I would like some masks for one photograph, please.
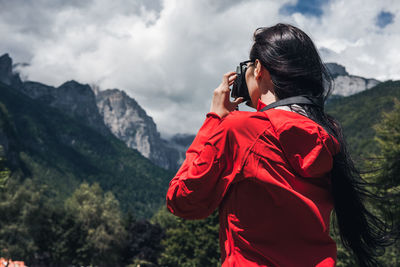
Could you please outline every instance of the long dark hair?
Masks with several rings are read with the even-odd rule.
[[[351,249],[354,253],[360,266],[378,266],[376,257],[384,252],[384,247],[390,244],[388,224],[370,212],[366,207],[364,202],[366,198],[380,198],[366,189],[368,183],[364,181],[349,155],[340,124],[332,117],[325,113],[324,109],[316,106],[303,105],[309,117],[320,125],[339,141],[341,148],[340,152],[334,156],[334,161],[331,173],[331,188],[334,201],[334,209],[342,242],[345,247]],[[332,80],[328,71],[322,62],[317,50],[309,36],[299,29],[291,25],[285,24],[278,24],[272,27],[258,28],[254,34],[254,43],[250,52],[250,60],[258,59],[261,63],[270,73],[275,95],[279,99],[300,95],[308,95],[321,99],[324,103],[332,91]]]

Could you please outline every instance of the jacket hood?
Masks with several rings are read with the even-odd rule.
[[[298,174],[304,177],[320,177],[331,171],[333,164],[333,158],[340,150],[340,146],[337,140],[326,132],[320,125],[308,118],[294,112],[276,109],[272,109],[266,112],[275,130],[283,151],[289,163]]]

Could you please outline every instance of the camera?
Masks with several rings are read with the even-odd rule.
[[[235,98],[243,97],[247,104],[248,105],[250,104],[251,100],[246,82],[245,75],[248,68],[247,63],[252,62],[254,62],[252,60],[249,60],[239,63],[239,67],[238,65],[236,71],[237,76],[233,84],[233,86],[231,92],[231,97],[237,99]]]

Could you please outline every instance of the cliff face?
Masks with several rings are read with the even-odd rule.
[[[373,79],[369,79],[353,75],[351,75],[346,71],[345,67],[335,63],[327,63],[325,64],[329,71],[333,79],[334,84],[333,95],[347,96],[355,94],[371,88],[379,84],[380,81]]]
[[[114,135],[125,142],[130,147],[138,150],[143,155],[158,165],[167,169],[176,170],[178,166],[179,152],[175,149],[168,145],[168,141],[162,139],[152,118],[148,116],[135,100],[131,98],[124,92],[117,89],[112,90],[98,91],[96,97],[98,109],[103,118],[105,123]]]

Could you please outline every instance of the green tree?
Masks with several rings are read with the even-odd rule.
[[[83,183],[66,202],[65,206],[68,213],[73,215],[81,225],[86,235],[83,247],[77,247],[77,260],[76,264],[89,265],[87,264],[102,266],[118,265],[121,261],[121,251],[125,243],[126,232],[123,226],[122,218],[119,203],[111,192],[102,193],[103,191],[97,183],[91,185]]]
[[[148,266],[157,266],[157,261],[162,249],[161,244],[161,240],[164,236],[164,229],[157,223],[150,223],[149,221],[141,219],[137,221],[130,213],[125,220],[125,225],[127,232],[127,236],[126,243],[124,251],[124,264],[130,264],[135,267],[139,265],[143,267]]]
[[[6,161],[5,156],[4,149],[2,145],[0,145],[0,190],[4,190],[5,188],[10,175],[10,171],[6,165]]]
[[[393,204],[397,203],[398,204],[400,200],[400,101],[396,100],[394,108],[392,112],[383,113],[383,117],[381,123],[377,124],[374,128],[377,134],[375,139],[378,143],[381,153],[380,157],[378,157],[378,176],[377,181],[381,185],[383,190],[393,198]],[[400,208],[397,204],[392,206],[394,212],[398,215],[400,215]]]
[[[167,228],[165,238],[162,242],[164,249],[159,259],[159,264],[163,266],[196,267],[194,266],[220,266],[219,233],[219,224],[217,211],[205,220],[185,220],[180,218],[176,218],[176,223],[170,222],[166,224],[171,226],[171,228]]]
[[[376,157],[376,160],[373,165],[374,165],[377,171],[377,175],[375,175],[375,182],[380,185],[378,193],[385,195],[389,202],[380,202],[375,206],[386,215],[391,214],[395,225],[400,226],[400,160],[400,101],[395,98],[393,111],[383,113],[382,120],[374,128],[376,132],[375,140],[377,141],[380,151],[380,155]],[[389,266],[400,266],[400,241],[397,241],[394,245],[388,248],[383,260]]]
[[[1,256],[14,259],[23,259],[27,261],[33,260],[33,256],[38,250],[32,235],[30,227],[32,219],[35,218],[40,209],[40,202],[41,190],[37,190],[31,180],[27,179],[21,186],[14,181],[9,181],[7,188],[0,194],[0,212],[1,216],[0,221],[0,250]]]

